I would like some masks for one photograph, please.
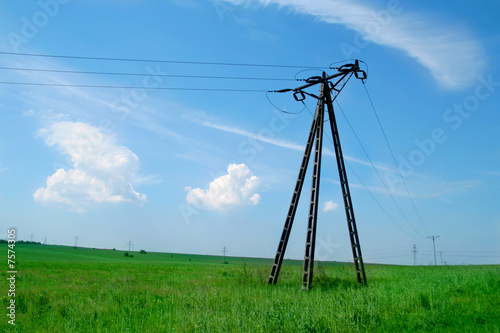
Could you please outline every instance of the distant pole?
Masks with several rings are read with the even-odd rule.
[[[415,267],[417,263],[417,259],[416,255],[418,251],[417,252],[417,248],[416,244],[413,244],[413,247],[411,252],[413,253],[414,257],[414,265]]]
[[[225,246],[222,248],[223,256],[223,263],[227,262],[226,261],[226,252],[228,252],[227,248]]]
[[[132,243],[130,240],[128,243],[128,250],[130,253],[131,249]]]
[[[438,252],[440,255],[440,264],[443,265],[443,261],[442,254],[444,251],[440,251]]]
[[[432,239],[433,243],[434,256],[434,260],[436,266],[437,264],[436,254],[435,245],[435,239],[439,238],[441,236],[437,235],[439,236],[428,236],[426,237]]]
[[[47,243],[47,236],[45,236],[44,243],[45,246]]]
[[[75,249],[77,246],[78,236],[75,236]]]
[[[31,235],[31,242],[33,242],[33,232]]]

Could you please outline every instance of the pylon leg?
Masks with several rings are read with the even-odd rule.
[[[341,187],[342,191],[348,226],[351,245],[356,271],[358,282],[367,285],[366,278],[359,239],[356,225],[353,207],[348,182],[343,155],[341,147],[339,135],[333,108],[333,103],[329,91],[324,93],[325,95],[331,128],[338,168]]]
[[[315,139],[315,135],[317,127],[319,113],[317,108],[313,120],[307,143],[298,176],[296,184],[282,233],[268,282],[268,284],[276,284],[284,257],[295,215],[301,193],[306,172],[312,149]]]
[[[324,108],[324,104],[323,93],[325,84],[321,84],[320,97],[318,101],[317,112],[319,112],[316,131],[315,148],[311,193],[309,209],[307,233],[306,240],[302,282],[303,286],[303,289],[310,289],[312,284],[316,236],[318,204],[320,184],[321,158],[322,152]]]

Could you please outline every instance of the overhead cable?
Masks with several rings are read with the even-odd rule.
[[[327,67],[322,67],[291,65],[266,64],[250,63],[213,62],[203,61],[184,61],[176,60],[154,59],[125,58],[98,57],[84,56],[58,55],[27,53],[19,53],[0,51],[0,54],[7,55],[21,56],[34,57],[57,58],[69,59],[88,60],[110,61],[131,62],[167,63],[181,64],[202,65],[231,66],[252,67],[263,67],[286,68],[302,68],[327,69]]]
[[[405,190],[409,197],[413,207],[422,225],[427,233],[431,234],[424,223],[422,218],[408,189],[406,182],[403,177],[400,169],[397,164],[397,162],[390,144],[386,134],[379,117],[373,102],[365,84],[363,84],[366,93],[378,123],[383,135],[388,148],[392,157],[393,161],[401,179],[404,186]]]
[[[202,91],[225,92],[253,92],[264,93],[268,90],[246,89],[235,89],[213,88],[198,88],[176,87],[156,87],[134,86],[105,85],[94,85],[72,84],[41,83],[23,82],[10,82],[0,81],[0,84],[9,85],[41,86],[62,87],[92,88],[119,89],[134,89],[157,90],[166,90],[189,91]]]
[[[359,137],[352,126],[347,116],[344,112],[337,100],[337,104],[347,123],[354,135],[366,156],[369,162],[383,184],[386,191],[389,195],[402,215],[409,225],[421,238],[425,238],[412,224],[406,215],[403,211],[385,182],[384,181],[377,168],[374,164],[367,151],[366,150]]]
[[[0,70],[11,70],[18,71],[39,72],[61,73],[78,74],[101,75],[131,76],[144,76],[144,73],[134,73],[114,72],[86,71],[64,70],[50,69],[28,68],[4,67],[0,67]],[[193,75],[165,74],[156,74],[155,72],[154,76],[159,77],[184,78],[207,79],[218,79],[241,80],[248,80],[271,81],[296,81],[295,79],[287,78],[246,77],[228,76],[215,76]]]

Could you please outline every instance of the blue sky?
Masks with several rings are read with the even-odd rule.
[[[273,257],[281,234],[314,112],[315,100],[307,98],[304,106],[288,94],[266,94],[262,91],[297,87],[300,79],[321,74],[321,70],[360,58],[369,76],[364,86],[360,80],[350,80],[335,105],[363,254],[366,262],[413,264],[412,245],[417,244],[419,265],[433,262],[432,241],[426,236],[437,235],[436,248],[448,264],[500,263],[500,212],[497,204],[500,193],[500,68],[499,1],[345,1],[337,0],[91,1],[43,0],[39,2],[0,2],[0,141],[0,218],[3,238],[8,227],[17,226],[19,238],[73,246],[76,235],[80,246],[126,249],[130,240],[136,250],[212,254],[220,254],[224,245],[232,256]],[[325,136],[316,255],[319,260],[352,260],[331,138]],[[308,172],[286,257],[303,258],[310,180]],[[242,90],[256,90],[251,92],[147,89],[164,87]],[[119,61],[115,59],[160,60],[213,63],[204,64],[148,61]],[[271,78],[277,80],[218,79],[212,77]],[[265,66],[213,65],[215,63],[281,65]],[[59,55],[83,58],[26,56],[21,54]],[[386,133],[396,164],[383,137]],[[373,112],[367,92],[373,101],[377,115]],[[197,78],[176,76],[208,76],[213,78]],[[8,82],[47,84],[22,85]]]

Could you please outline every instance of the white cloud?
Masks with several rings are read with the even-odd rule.
[[[50,146],[56,146],[61,152],[70,156],[73,167],[68,170],[61,168],[47,178],[46,187],[39,188],[33,195],[35,201],[42,203],[57,203],[69,206],[72,211],[84,212],[91,203],[118,202],[135,202],[141,204],[146,201],[146,195],[134,191],[131,182],[136,178],[140,163],[138,157],[127,148],[117,145],[113,136],[104,133],[97,127],[81,122],[60,121],[53,123],[49,128],[43,129],[38,133],[45,139],[46,144]]]
[[[227,174],[214,179],[210,184],[208,190],[204,190],[200,188],[191,189],[189,186],[185,189],[189,191],[186,198],[187,203],[198,208],[202,208],[210,210],[226,210],[238,206],[248,204],[253,205],[257,205],[261,198],[257,191],[261,181],[256,177],[244,163],[241,164],[230,164],[227,169]]]
[[[429,69],[434,78],[444,87],[450,89],[461,89],[475,82],[478,74],[482,71],[485,65],[482,48],[469,32],[459,27],[458,23],[444,23],[444,18],[432,18],[428,15],[408,13],[403,4],[396,2],[386,8],[374,8],[367,2],[345,0],[223,0],[236,5],[255,2],[265,5],[276,4],[281,7],[288,7],[299,13],[314,16],[327,23],[340,24],[358,32],[363,39],[381,45],[401,50]],[[360,42],[356,42],[353,37],[353,41],[346,41],[350,48],[358,48]],[[354,54],[343,54],[348,58],[355,57],[358,52]]]
[[[325,212],[331,211],[335,211],[337,210],[339,205],[332,200],[325,202],[323,210]]]

